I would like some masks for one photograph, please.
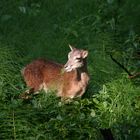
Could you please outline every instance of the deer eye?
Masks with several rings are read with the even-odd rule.
[[[80,58],[76,58],[76,60],[80,62],[82,59]]]

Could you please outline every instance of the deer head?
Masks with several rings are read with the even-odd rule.
[[[88,55],[88,51],[84,50],[78,49],[75,48],[70,45],[69,46],[71,50],[68,55],[68,60],[66,64],[64,65],[64,69],[66,72],[70,72],[70,71],[84,67],[85,63],[85,61]]]

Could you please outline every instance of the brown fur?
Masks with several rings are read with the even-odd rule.
[[[82,96],[86,89],[89,79],[88,72],[87,74],[86,58],[84,61],[85,64],[80,68],[78,68],[69,72],[64,71],[64,65],[59,64],[54,62],[42,59],[38,59],[29,64],[23,69],[22,73],[26,83],[28,87],[29,87],[34,90],[34,92],[38,91],[42,89],[44,89],[47,93],[47,90],[56,90],[57,96],[59,96],[63,98],[71,98],[78,97]]]

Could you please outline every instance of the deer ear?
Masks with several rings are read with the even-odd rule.
[[[82,57],[85,58],[88,56],[88,51],[83,51],[82,53]]]
[[[69,43],[69,46],[71,51],[74,50],[74,46],[73,48]]]

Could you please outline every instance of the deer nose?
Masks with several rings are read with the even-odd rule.
[[[67,68],[68,65],[66,64],[65,63],[64,68]]]
[[[64,66],[64,70],[68,72],[71,71],[71,66],[66,63]]]

